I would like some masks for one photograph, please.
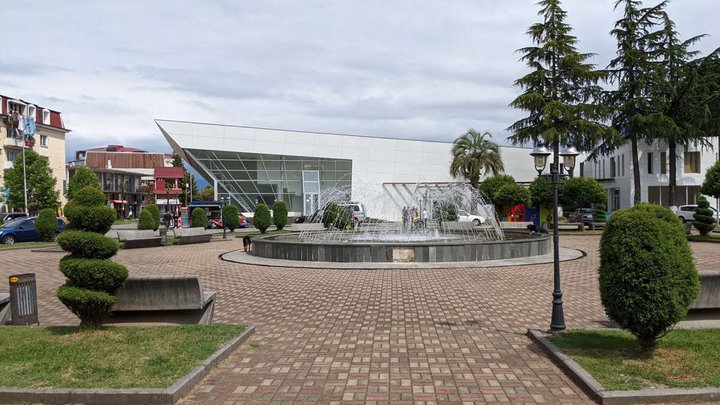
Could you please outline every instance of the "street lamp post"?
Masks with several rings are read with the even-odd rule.
[[[560,153],[557,141],[553,147],[555,154],[554,162],[550,166],[550,175],[552,176],[553,196],[553,221],[554,279],[553,300],[552,313],[550,327],[550,332],[559,332],[566,328],[564,317],[562,294],[560,279],[559,240],[558,222],[559,192],[560,178],[566,175],[561,173],[560,167],[559,156],[563,158],[563,165],[568,171],[568,177],[572,177],[572,172],[576,163],[576,158],[579,154],[574,147],[567,148]],[[535,168],[540,176],[547,165],[548,156],[552,153],[544,146],[538,146],[531,153],[534,159]]]
[[[223,235],[222,239],[225,240],[227,239],[226,230],[227,229],[225,220],[224,219],[224,215],[223,211],[225,206],[229,200],[229,197],[222,197],[223,205],[221,208],[221,220],[223,227]]]

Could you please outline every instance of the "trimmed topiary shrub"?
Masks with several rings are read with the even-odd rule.
[[[40,211],[39,215],[36,221],[36,231],[43,241],[49,242],[55,239],[58,222],[56,215],[55,210],[51,208],[47,208]]]
[[[161,222],[160,213],[158,206],[155,204],[149,204],[143,208],[143,211],[147,209],[150,214],[153,221],[153,231],[155,231],[159,229],[160,223]]]
[[[153,220],[151,212],[145,209],[141,211],[138,222],[138,230],[155,230],[155,223]]]
[[[122,287],[128,275],[127,269],[120,264],[107,260],[115,254],[119,248],[119,242],[104,236],[115,221],[115,211],[105,205],[104,193],[89,185],[76,193],[75,198],[66,205],[66,216],[70,221],[70,230],[63,231],[58,237],[58,243],[62,249],[72,254],[60,260],[60,269],[67,279],[65,284],[57,290],[57,296],[80,320],[80,327],[99,328],[110,315],[116,300],[113,294]]]
[[[238,208],[231,204],[228,204],[222,208],[222,214],[224,226],[232,232],[238,227],[239,223],[239,214],[237,209]]]
[[[698,208],[696,208],[693,218],[694,218],[693,225],[700,233],[701,235],[705,236],[709,234],[716,226],[716,220],[713,216],[713,211],[709,207],[709,203],[707,199],[703,196],[698,199]]]
[[[271,218],[270,211],[266,204],[261,203],[256,205],[253,220],[253,224],[260,232],[264,234],[269,227],[271,223]]]
[[[273,211],[273,222],[277,229],[277,230],[281,230],[287,225],[288,217],[288,213],[287,206],[284,201],[276,201],[273,205],[272,209]]]
[[[208,219],[205,213],[204,209],[198,207],[192,210],[191,219],[190,223],[191,227],[201,227],[205,229],[208,227]]]
[[[664,334],[676,323],[685,317],[690,305],[697,295],[699,287],[698,274],[695,268],[693,257],[681,224],[670,210],[651,204],[639,204],[631,209],[616,211],[608,223],[601,239],[600,250],[600,290],[602,303],[609,318],[634,334],[638,339],[642,348],[649,352],[655,347],[656,339]]]
[[[351,226],[351,219],[345,209],[337,204],[333,202],[326,205],[323,213],[322,220],[325,227],[329,227],[332,226],[338,229],[345,229]]]
[[[597,204],[593,215],[593,220],[594,222],[603,223],[607,222],[606,204]]]
[[[100,182],[97,176],[92,169],[84,166],[80,166],[75,169],[73,174],[68,181],[67,194],[67,198],[70,200],[75,199],[82,189],[89,186],[102,191],[102,188]]]

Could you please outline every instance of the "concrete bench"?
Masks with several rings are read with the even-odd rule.
[[[470,231],[475,228],[475,224],[472,222],[442,222],[441,225],[442,230],[446,232]]]
[[[293,223],[290,228],[291,232],[315,231],[324,231],[325,229],[324,224],[320,223]]]
[[[504,221],[499,223],[501,228],[504,229],[508,229],[515,230],[519,229],[523,230],[527,230],[528,225],[532,225],[534,223],[532,222],[510,222]]]
[[[156,323],[179,324],[208,324],[212,321],[214,310],[215,292],[204,292],[199,276],[173,275],[165,276],[136,276],[128,278],[124,286],[117,292],[117,300],[108,323]]]
[[[0,325],[3,325],[9,323],[11,319],[10,302],[10,295],[7,293],[0,293]]]
[[[582,223],[565,223],[563,224],[558,224],[558,229],[561,230],[567,230],[580,231],[584,230],[584,224]],[[552,225],[550,225],[549,228],[552,228]]]
[[[699,271],[700,281],[700,290],[698,296],[691,305],[690,309],[709,310],[720,310],[720,270],[712,270],[708,271]]]
[[[160,246],[162,238],[158,236],[155,236],[154,231],[150,230],[118,230],[117,232],[119,241],[123,244],[123,248],[127,249],[134,248],[153,247]]]
[[[190,227],[192,228],[173,229],[173,233],[179,244],[184,244],[205,243],[210,241],[212,237],[212,233],[208,233],[204,228],[200,227]]]

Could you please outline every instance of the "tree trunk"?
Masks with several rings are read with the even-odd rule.
[[[640,168],[639,162],[638,141],[634,135],[631,139],[632,149],[633,175],[634,191],[634,198],[633,196],[634,205],[639,203],[642,201],[641,196],[641,191]]]
[[[669,167],[669,193],[668,206],[676,206],[677,165],[677,145],[675,141],[668,141],[669,149],[668,153]]]

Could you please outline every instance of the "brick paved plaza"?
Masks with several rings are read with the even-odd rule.
[[[128,266],[131,274],[200,274],[207,290],[218,291],[215,322],[256,324],[256,334],[209,375],[181,402],[187,404],[232,403],[412,403],[416,404],[451,403],[592,403],[587,397],[525,337],[527,327],[547,329],[551,312],[552,264],[513,267],[418,270],[334,270],[257,267],[220,261],[219,253],[242,248],[240,240],[192,246],[178,246],[120,251],[116,259]],[[587,251],[587,257],[561,264],[567,327],[599,327],[609,325],[600,305],[597,281],[599,236],[561,236],[561,245]],[[76,323],[75,319],[55,297],[55,290],[64,280],[56,265],[64,253],[35,253],[25,250],[0,251],[2,280],[12,273],[35,272],[38,276],[41,323],[46,325]],[[693,244],[699,269],[707,269],[713,264],[713,244]],[[0,292],[7,292],[7,283],[0,284]]]

